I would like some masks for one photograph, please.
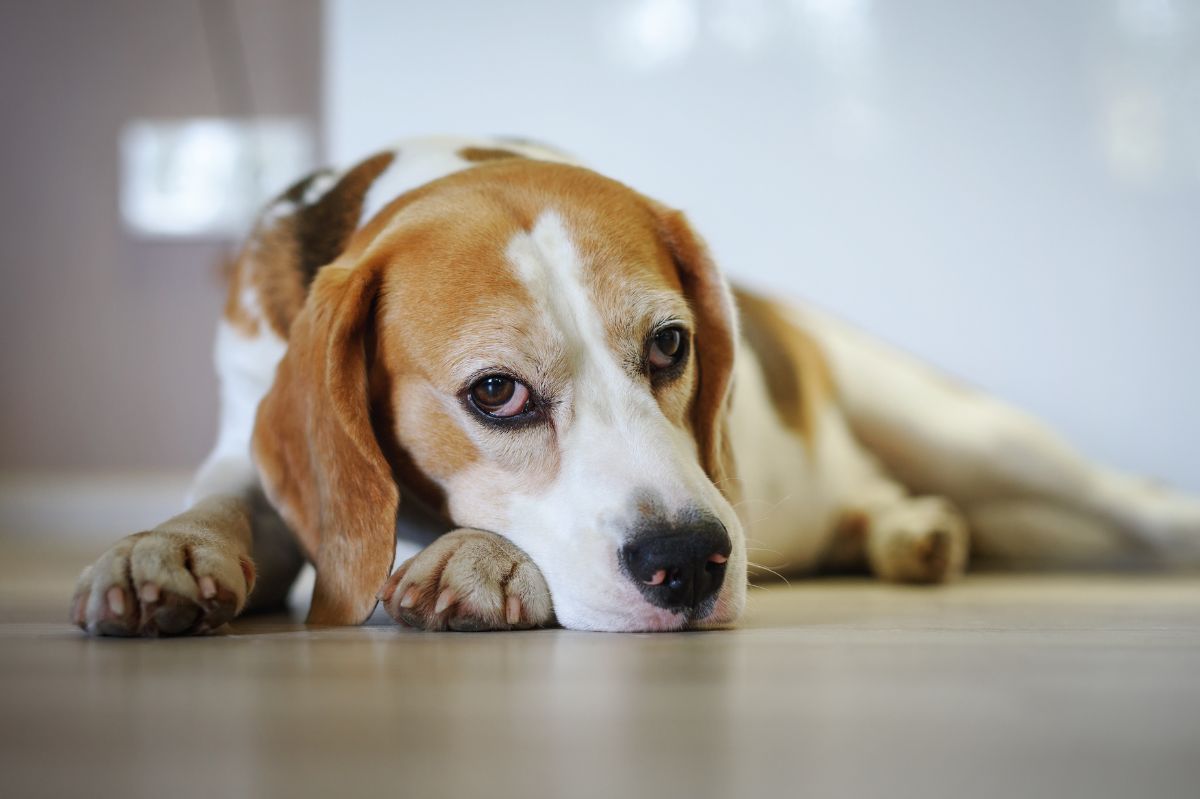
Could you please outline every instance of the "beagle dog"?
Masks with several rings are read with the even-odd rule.
[[[74,622],[96,635],[168,635],[214,630],[247,608],[279,606],[305,559],[317,568],[308,621],[324,625],[361,624],[380,602],[398,622],[429,630],[514,629],[554,624],[585,630],[646,631],[729,625],[744,611],[751,560],[792,573],[864,568],[891,582],[942,583],[963,573],[969,552],[1031,563],[1098,561],[1140,551],[1171,562],[1196,561],[1200,550],[1200,502],[1090,464],[1031,419],[823,315],[728,286],[685,216],[546,147],[521,140],[440,138],[406,141],[340,172],[322,170],[297,183],[266,208],[236,261],[215,344],[221,409],[219,440],[195,480],[190,509],[154,529],[123,538],[82,573],[71,609]],[[392,571],[398,529],[429,535],[424,549]],[[420,510],[424,525],[405,521]]]

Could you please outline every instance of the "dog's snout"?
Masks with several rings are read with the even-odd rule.
[[[684,611],[694,610],[717,592],[723,581],[732,545],[727,531],[719,522],[713,520],[689,524],[665,526],[640,533],[622,547],[621,558],[624,569],[649,602],[662,608]]]

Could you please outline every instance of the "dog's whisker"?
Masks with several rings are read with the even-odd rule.
[[[769,504],[763,514],[749,520],[748,524],[752,525],[765,521],[771,517],[772,513],[789,500],[793,496],[794,492],[786,495],[777,501],[772,503],[768,503],[764,500],[744,500],[734,505],[734,509],[745,506],[752,502]]]
[[[790,582],[784,574],[772,568],[765,565],[748,561],[748,566],[757,569],[767,572],[780,580],[786,585],[790,586]],[[786,568],[786,564],[780,564],[779,568]]]
[[[764,546],[765,542],[760,539],[752,537],[746,537],[745,542],[747,546],[747,551],[764,551],[783,556],[781,551]]]
[[[782,557],[784,553],[782,551],[766,547],[747,547],[746,552],[765,552],[771,554],[778,555]]]

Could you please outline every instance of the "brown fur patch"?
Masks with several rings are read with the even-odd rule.
[[[235,263],[224,315],[241,332],[251,336],[258,331],[258,322],[253,309],[246,307],[246,290],[251,290],[262,316],[277,334],[286,339],[292,322],[304,304],[309,285],[319,268],[335,260],[358,227],[366,194],[373,182],[394,161],[395,153],[385,152],[364,160],[344,173],[331,188],[309,205],[302,202],[313,182],[329,173],[316,172],[293,185],[280,196],[257,226]],[[295,204],[296,208],[291,214],[279,214],[280,204]]]
[[[867,538],[870,531],[870,517],[864,511],[850,510],[842,513],[835,524],[833,532],[820,557],[818,572],[839,574],[864,572],[867,566],[866,553]]]
[[[525,157],[513,151],[501,148],[466,147],[457,151],[457,155],[466,161],[476,163],[504,159],[523,158]]]
[[[364,160],[343,174],[332,188],[327,191],[313,204],[302,206],[297,214],[296,231],[300,261],[298,267],[306,282],[310,281],[320,267],[333,261],[343,250],[347,241],[358,227],[366,195],[371,185],[392,163],[396,157],[394,152],[383,152]]]
[[[834,383],[828,363],[817,342],[804,331],[788,320],[775,303],[742,289],[735,289],[734,294],[739,307],[743,337],[759,361],[770,399],[781,422],[812,444],[818,409],[835,395]]]

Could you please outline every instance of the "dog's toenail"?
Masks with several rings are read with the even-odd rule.
[[[416,602],[418,591],[416,587],[410,587],[404,594],[401,599],[399,605],[403,608],[410,608],[414,606]]]
[[[142,602],[149,603],[156,602],[160,596],[160,592],[158,586],[153,583],[146,583],[139,589],[139,597]]]
[[[506,603],[506,620],[509,625],[515,625],[520,621],[521,609],[521,603],[519,598],[515,596],[508,596]]]
[[[118,616],[123,616],[126,610],[124,591],[119,587],[114,586],[107,591],[106,596],[109,607],[114,614]]]
[[[451,589],[445,589],[439,596],[434,609],[434,614],[440,614],[448,608],[454,602],[454,595]]]
[[[76,598],[72,612],[72,618],[76,624],[82,627],[86,627],[86,610],[87,598],[85,593]]]
[[[217,589],[214,581],[212,577],[206,575],[199,578],[198,584],[202,597],[206,599],[213,599],[217,594]]]

